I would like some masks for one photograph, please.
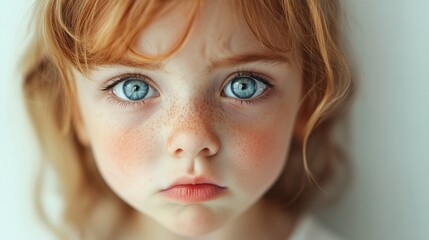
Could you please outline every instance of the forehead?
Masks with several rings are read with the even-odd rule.
[[[174,49],[183,37],[189,31],[188,35],[185,42],[177,54],[186,53],[194,53],[196,57],[216,55],[220,57],[233,55],[251,51],[254,52],[261,52],[265,50],[263,45],[256,39],[243,17],[238,10],[233,7],[230,1],[220,0],[216,1],[202,1],[193,20],[189,14],[192,10],[192,1],[183,1],[171,8],[167,9],[156,15],[144,30],[140,34],[138,39],[135,44],[134,49],[145,55],[153,56],[157,56]]]

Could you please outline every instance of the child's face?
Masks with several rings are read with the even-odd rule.
[[[145,67],[101,66],[86,76],[76,73],[77,96],[82,119],[80,131],[81,138],[87,140],[93,150],[99,170],[111,189],[130,205],[174,232],[186,235],[197,235],[207,233],[220,228],[256,203],[281,174],[286,159],[301,96],[302,74],[295,61],[276,61],[265,58],[270,54],[252,34],[242,17],[233,17],[234,12],[219,1],[211,1],[197,17],[192,33],[182,49],[170,58],[158,64]],[[170,49],[176,42],[186,24],[187,10],[179,8],[155,20],[142,34],[135,48],[144,54],[161,54]]]

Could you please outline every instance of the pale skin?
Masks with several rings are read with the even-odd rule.
[[[293,229],[294,219],[273,206],[264,203],[262,197],[279,177],[285,165],[290,142],[296,131],[295,124],[302,94],[302,73],[296,59],[285,53],[284,60],[267,61],[268,50],[255,38],[244,20],[220,1],[213,1],[204,6],[186,43],[176,54],[154,66],[143,68],[124,66],[101,66],[84,75],[75,70],[75,80],[80,119],[76,124],[80,140],[92,148],[99,169],[105,181],[118,196],[142,214],[134,227],[127,230],[131,236],[147,239],[286,239]],[[187,17],[186,12],[179,8],[166,15],[160,16],[142,32],[135,49],[146,54],[156,55],[170,49],[177,39],[171,36],[179,35],[180,26],[185,26]],[[167,198],[159,193],[178,178],[205,176],[225,188],[225,194],[217,198],[199,202],[187,203]],[[258,84],[259,90],[251,97],[242,99],[232,94],[228,84],[241,77]],[[131,79],[138,80],[150,89],[145,97],[136,101],[124,98],[124,82]],[[249,61],[248,55],[260,56]],[[233,57],[240,61],[230,61]]]

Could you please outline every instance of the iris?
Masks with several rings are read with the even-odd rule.
[[[233,94],[240,98],[245,99],[249,98],[253,96],[257,90],[257,85],[255,80],[251,78],[247,77],[239,77],[241,78],[234,79],[231,83],[230,87]]]
[[[148,84],[141,80],[137,79],[131,79],[126,81],[125,81],[122,88],[123,88],[123,92],[124,94],[129,100],[136,101],[142,100],[148,93],[149,92],[149,88]]]

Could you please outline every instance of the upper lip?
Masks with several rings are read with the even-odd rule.
[[[170,185],[167,188],[163,189],[163,191],[168,190],[170,189],[178,186],[191,185],[205,184],[212,185],[224,188],[224,187],[221,186],[214,181],[207,177],[201,176],[193,177],[185,176],[177,179]]]

